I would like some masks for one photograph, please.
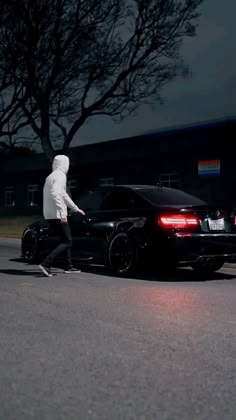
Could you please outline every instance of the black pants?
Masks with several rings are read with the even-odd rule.
[[[72,268],[71,254],[72,240],[71,232],[70,227],[68,223],[63,223],[58,219],[52,219],[47,221],[49,225],[50,234],[54,235],[59,236],[60,242],[56,248],[46,257],[42,263],[46,267],[51,267],[53,263],[59,256],[63,255],[65,260],[65,269],[69,269]]]

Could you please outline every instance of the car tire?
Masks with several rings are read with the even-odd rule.
[[[220,260],[214,260],[210,261],[211,260],[207,261],[198,262],[192,265],[193,270],[197,273],[202,274],[211,274],[219,270],[223,267],[224,263],[224,261]]]
[[[22,236],[21,249],[21,255],[24,261],[31,264],[36,263],[38,262],[39,256],[38,237],[37,232],[34,228],[30,227],[24,231],[24,232]]]
[[[134,239],[126,232],[117,232],[113,234],[109,241],[108,248],[108,255],[107,257],[108,261],[108,265],[111,270],[114,274],[123,275],[134,273],[137,268],[138,264],[138,247]]]

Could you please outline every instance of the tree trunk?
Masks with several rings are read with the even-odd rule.
[[[47,135],[42,135],[41,138],[41,143],[43,151],[47,159],[51,162],[52,162],[55,155],[54,151],[51,144],[50,140]]]
[[[79,130],[85,122],[89,116],[89,113],[85,112],[83,112],[83,114],[75,122],[70,129],[64,141],[63,147],[63,151],[66,155],[67,154],[70,147],[70,145],[73,139],[75,134],[78,133]]]

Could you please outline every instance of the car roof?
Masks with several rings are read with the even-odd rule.
[[[110,191],[118,189],[127,189],[135,191],[159,190],[157,189],[162,190],[171,192],[172,191],[176,191],[176,189],[162,186],[163,185],[156,185],[138,184],[116,184],[112,185],[106,185],[95,188],[95,190],[105,190]]]
[[[134,191],[138,191],[138,190],[142,191],[153,190],[160,190],[168,192],[177,191],[175,190],[181,191],[181,190],[174,188],[165,187],[161,185],[145,185],[127,184],[128,185],[123,184],[121,185],[113,185],[112,187],[113,189],[118,188],[125,188],[130,189]]]
[[[157,187],[153,185],[137,185],[129,184],[127,185],[123,184],[121,185],[116,185],[113,187],[121,187],[128,188],[136,190],[139,189],[152,189]]]

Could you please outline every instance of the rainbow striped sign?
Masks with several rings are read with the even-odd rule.
[[[202,160],[198,161],[198,175],[201,176],[219,176],[220,174],[220,160],[214,159],[216,160]]]

